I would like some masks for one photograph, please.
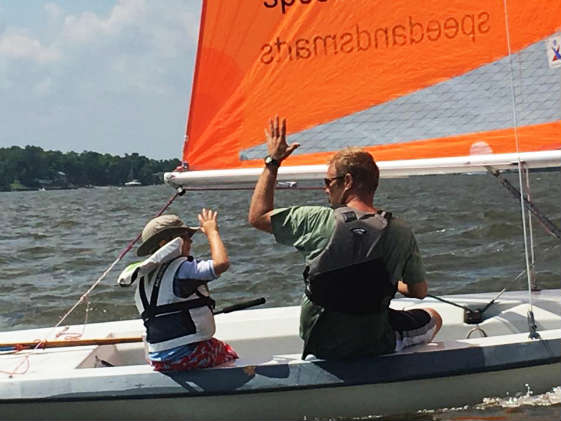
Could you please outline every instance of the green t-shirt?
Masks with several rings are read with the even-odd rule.
[[[309,354],[322,358],[339,359],[393,352],[395,345],[395,335],[389,323],[387,311],[379,314],[352,314],[329,311],[313,303],[304,295],[302,302],[300,321],[300,335],[304,341],[304,357]],[[271,216],[273,233],[278,243],[296,247],[305,256],[306,264],[320,253],[327,244],[333,233],[335,226],[333,209],[320,206],[300,206],[276,209]],[[412,230],[402,221],[394,216],[374,248],[375,258],[382,257],[391,281],[395,283],[400,280],[408,284],[413,284],[425,281],[425,273],[420,253]]]

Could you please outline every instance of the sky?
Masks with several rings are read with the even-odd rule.
[[[72,151],[92,151],[117,155],[136,153],[155,159],[181,158],[196,50],[201,0],[0,0],[0,147],[35,145],[47,150]]]

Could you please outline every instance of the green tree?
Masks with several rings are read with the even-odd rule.
[[[142,156],[137,153],[127,154],[123,157],[89,151],[63,153],[59,151],[44,151],[41,147],[29,146],[22,148],[14,146],[9,148],[0,148],[0,190],[9,190],[11,184],[17,181],[29,188],[37,188],[43,184],[47,184],[52,187],[66,187],[92,185],[121,185],[132,178],[138,179],[144,184],[159,184],[163,182],[163,172],[172,170],[179,165],[180,161],[176,159],[164,160],[155,160]]]

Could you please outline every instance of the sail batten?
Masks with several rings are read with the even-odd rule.
[[[194,171],[226,170],[260,169],[266,152],[263,130],[268,118],[278,115],[288,118],[289,141],[297,141],[302,145],[282,166],[323,166],[334,152],[346,146],[359,146],[373,153],[378,162],[411,160],[411,164],[427,161],[485,154],[503,154],[557,151],[561,149],[561,2],[554,0],[531,2],[523,0],[475,0],[468,2],[457,0],[405,1],[346,0],[296,1],[284,8],[283,2],[225,2],[218,0],[204,0],[194,82],[182,160]]]

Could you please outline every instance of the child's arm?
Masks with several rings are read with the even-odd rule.
[[[226,271],[229,266],[229,262],[227,252],[219,233],[217,222],[217,212],[209,209],[202,209],[202,211],[198,216],[202,232],[206,235],[209,243],[211,255],[213,262],[214,270],[217,276]]]

